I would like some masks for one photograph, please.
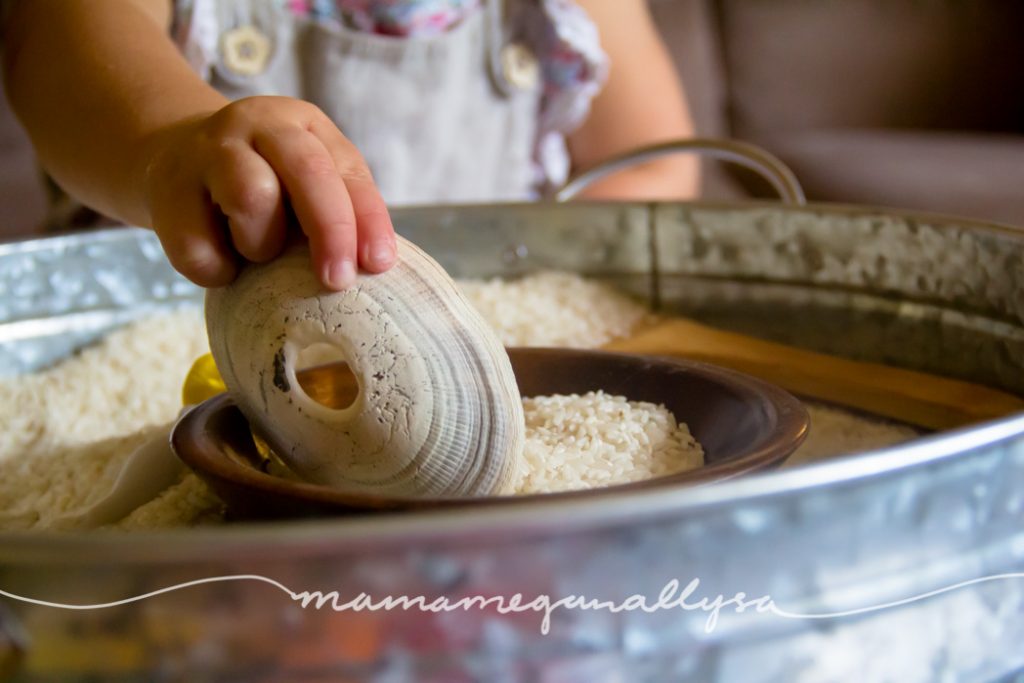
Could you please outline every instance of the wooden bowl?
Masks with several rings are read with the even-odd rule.
[[[256,446],[249,425],[228,394],[222,394],[200,404],[183,416],[172,431],[171,442],[176,454],[224,500],[232,518],[280,518],[448,507],[474,508],[533,499],[570,498],[601,495],[606,492],[673,487],[718,481],[781,464],[800,444],[807,434],[809,418],[800,401],[774,385],[716,366],[682,360],[595,351],[519,348],[508,350],[522,396],[579,394],[594,390],[665,405],[680,422],[685,422],[705,451],[704,467],[658,478],[597,489],[533,495],[466,498],[394,498],[355,494],[316,484],[301,482],[266,472],[267,461]],[[329,405],[348,405],[357,388],[350,372],[342,365],[316,367],[299,374],[300,383],[312,398]]]

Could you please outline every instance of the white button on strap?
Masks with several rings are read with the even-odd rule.
[[[514,87],[523,90],[532,89],[540,80],[540,70],[538,61],[532,51],[524,45],[519,43],[511,43],[503,47],[501,54],[501,62],[503,74],[508,83]]]
[[[247,76],[254,76],[263,72],[267,65],[271,51],[271,40],[255,26],[245,25],[227,31],[221,35],[221,51],[224,65],[236,74]]]

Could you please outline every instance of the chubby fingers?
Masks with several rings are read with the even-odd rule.
[[[227,285],[235,278],[238,268],[235,255],[222,228],[222,218],[210,202],[205,189],[200,183],[169,183],[154,191],[150,203],[152,225],[172,266],[190,280],[203,287],[217,287]]]
[[[285,213],[280,185],[272,167],[248,145],[239,140],[222,144],[197,185],[172,181],[155,192],[151,207],[154,227],[173,266],[192,281],[207,287],[222,286],[232,282],[238,270],[237,255],[249,261],[266,262],[280,253],[286,238]]]
[[[203,287],[228,284],[238,271],[237,257],[258,263],[274,258],[281,250],[287,238],[286,205],[290,207],[309,241],[313,270],[326,287],[339,290],[354,284],[359,267],[371,272],[383,272],[396,261],[395,235],[387,208],[361,155],[322,112],[312,106],[289,98],[256,97],[237,101],[208,116],[164,134],[146,182],[152,222],[175,268]]]
[[[258,134],[254,140],[256,150],[269,161],[284,185],[299,223],[309,239],[314,269],[328,288],[342,289],[354,283],[359,265],[375,272],[383,271],[394,262],[393,232],[386,208],[362,163],[361,157],[352,149],[350,155],[337,155],[310,128],[286,127]]]
[[[362,156],[351,142],[343,136],[334,124],[326,119],[314,119],[309,129],[322,143],[332,157],[348,192],[356,222],[359,265],[371,272],[381,272],[391,267],[396,262],[396,246],[394,228],[385,203]]]
[[[342,289],[354,283],[357,271],[356,236],[355,216],[347,190],[334,164],[334,160],[317,138],[301,127],[287,126],[257,133],[254,139],[255,149],[272,165],[286,190],[292,207],[304,233],[308,236],[314,267],[324,285],[334,289]]]
[[[286,224],[283,198],[278,178],[270,164],[247,144],[238,139],[224,144],[211,167],[206,172],[205,183],[210,199],[219,209],[226,222],[232,245],[244,259],[254,262],[266,262],[278,255],[282,249],[286,238]]]

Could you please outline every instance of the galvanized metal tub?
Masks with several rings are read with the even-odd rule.
[[[444,512],[131,534],[0,535],[0,591],[63,605],[116,603],[100,609],[71,610],[5,597],[0,651],[23,651],[14,680],[463,680],[628,681],[1008,680],[1024,668],[1024,415],[876,452],[672,493],[603,494],[575,502],[506,506],[468,516]],[[828,352],[920,369],[1024,394],[1024,232],[971,221],[864,208],[754,204],[573,204],[411,209],[394,213],[399,230],[431,252],[456,276],[512,276],[540,268],[564,268],[600,277],[659,305],[718,324]],[[0,373],[24,372],[50,363],[121,323],[162,308],[197,304],[200,293],[170,270],[152,234],[125,229],[0,246]],[[587,605],[546,606],[573,595],[603,602]],[[426,599],[386,611],[378,601]],[[365,592],[378,609],[348,603]],[[179,589],[120,604],[124,600],[183,584]]]

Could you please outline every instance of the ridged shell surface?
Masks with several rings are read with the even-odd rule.
[[[356,284],[342,292],[325,291],[312,273],[308,248],[292,247],[271,263],[247,266],[232,285],[207,291],[206,318],[211,351],[230,393],[252,425],[295,473],[309,481],[356,492],[391,496],[452,497],[505,493],[512,484],[521,455],[525,430],[521,401],[510,361],[500,341],[437,263],[409,241],[399,238],[397,264],[383,274],[360,274]],[[334,410],[309,398],[296,379],[297,360],[304,350],[317,347],[334,349],[349,365],[360,387],[353,404]]]

